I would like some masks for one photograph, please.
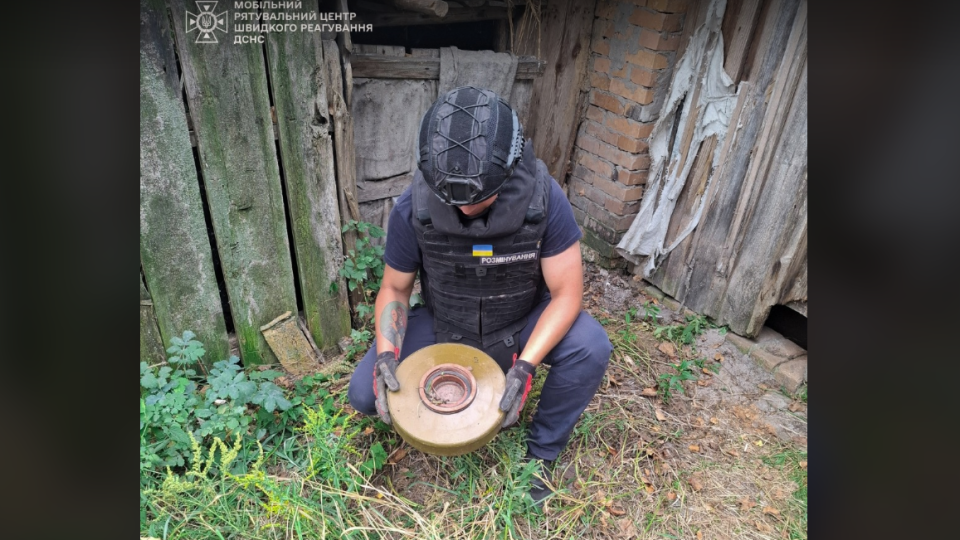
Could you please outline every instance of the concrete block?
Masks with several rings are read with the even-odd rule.
[[[776,380],[785,387],[788,392],[795,393],[804,381],[804,376],[807,365],[807,358],[805,354],[804,356],[787,361],[777,366],[773,373]]]
[[[771,328],[764,326],[758,335],[756,341],[760,348],[784,359],[791,359],[806,354],[806,350],[783,336]]]

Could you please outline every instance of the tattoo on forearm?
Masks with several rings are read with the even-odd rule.
[[[385,307],[380,316],[380,329],[383,336],[399,351],[402,346],[402,342],[404,338],[407,324],[407,307],[400,302],[396,301],[390,303]]]

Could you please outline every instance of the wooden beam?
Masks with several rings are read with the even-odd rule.
[[[144,311],[148,311],[159,331],[159,337],[169,345],[169,340],[187,330],[193,331],[208,350],[204,360],[208,365],[229,357],[229,347],[210,241],[204,216],[198,175],[188,133],[188,127],[166,8],[161,0],[141,0],[140,51],[140,255],[142,270],[150,295],[145,299],[146,289],[141,288],[141,301],[153,302],[147,310],[141,304],[141,355],[143,355]],[[161,344],[160,357],[163,361],[163,348]]]
[[[307,328],[321,350],[336,350],[338,340],[350,332],[350,314],[345,291],[336,263],[343,253],[332,141],[328,128],[331,121],[326,93],[328,83],[324,77],[321,37],[315,33],[277,32],[268,35],[267,48],[270,80],[272,84],[291,231]],[[317,11],[317,0],[304,0],[303,5],[306,11]],[[338,292],[331,292],[330,283],[339,283]]]
[[[297,310],[296,295],[278,162],[271,117],[263,47],[259,44],[198,44],[193,34],[188,35],[183,16],[173,17],[188,103],[198,141],[198,149],[208,202],[242,359],[246,366],[277,363],[276,357],[258,329],[282,313]],[[194,7],[185,0],[171,0],[172,12],[176,15]]]
[[[443,18],[448,13],[449,5],[444,0],[393,0],[394,5],[401,9],[407,10]]]
[[[354,54],[352,58],[353,77],[360,78],[426,79],[439,80],[440,68],[440,59],[427,57],[399,57],[382,55]],[[543,73],[545,62],[532,57],[520,57],[518,61],[516,79],[535,79]]]
[[[458,8],[451,7],[443,17],[421,13],[403,12],[375,12],[371,11],[363,12],[358,11],[354,24],[372,24],[374,28],[404,26],[411,26],[473,22],[489,20],[507,20],[507,9],[502,7]]]

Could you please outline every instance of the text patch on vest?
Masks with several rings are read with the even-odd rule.
[[[539,252],[538,250],[524,252],[500,256],[480,257],[480,265],[498,265],[537,260]]]

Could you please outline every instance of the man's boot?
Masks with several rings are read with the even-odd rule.
[[[525,462],[536,461],[537,466],[530,480],[531,485],[529,493],[536,506],[541,506],[543,499],[554,492],[546,485],[543,479],[548,477],[553,468],[554,461],[543,460],[534,456],[528,451],[524,459]]]

